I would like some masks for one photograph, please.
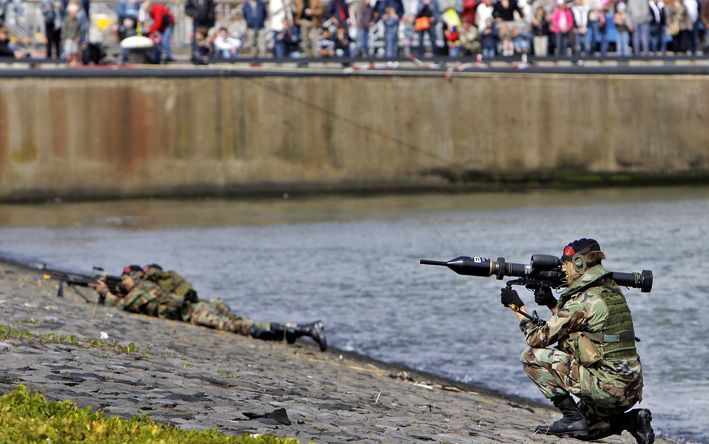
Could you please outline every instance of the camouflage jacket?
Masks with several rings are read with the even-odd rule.
[[[172,298],[156,283],[143,279],[138,282],[125,296],[119,297],[107,295],[106,304],[113,306],[117,306],[126,311],[145,314],[158,317],[170,319],[181,319],[182,306],[177,306]]]
[[[635,350],[635,341],[630,311],[618,286],[610,277],[610,272],[598,265],[589,269],[560,295],[559,310],[543,325],[537,325],[525,319],[520,325],[529,346],[537,348],[547,347],[556,343],[558,349],[572,355],[597,378],[622,386],[642,382],[640,361]],[[613,321],[617,324],[620,318],[629,329],[623,336],[623,340],[611,345],[604,340],[612,337],[605,328]],[[597,352],[594,362],[589,362],[588,354],[580,337],[591,338],[591,348]],[[614,349],[622,348],[621,352],[605,353],[603,348]],[[608,294],[616,303],[614,309],[610,308]],[[615,318],[611,320],[611,312]]]

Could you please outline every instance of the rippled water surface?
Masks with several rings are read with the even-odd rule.
[[[595,237],[607,253],[606,267],[616,271],[654,270],[655,280],[651,295],[626,290],[635,321],[646,384],[644,405],[652,409],[656,430],[695,441],[709,442],[709,276],[709,188],[636,189],[497,194],[393,196],[367,198],[333,197],[302,200],[242,201],[206,200],[184,201],[132,201],[82,204],[0,205],[0,251],[41,259],[55,265],[86,270],[97,264],[116,274],[124,264],[158,262],[187,276],[203,297],[223,296],[236,311],[258,320],[325,320],[333,345],[393,362],[536,399],[542,398],[520,368],[518,357],[524,346],[514,315],[499,305],[499,280],[459,276],[444,268],[418,266],[419,258],[448,259],[461,255],[504,256],[508,261],[526,262],[533,253],[560,254],[564,244],[579,237]],[[522,289],[522,296],[533,305],[533,295]]]

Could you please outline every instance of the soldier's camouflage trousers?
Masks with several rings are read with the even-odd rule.
[[[220,298],[216,298],[209,301],[203,301],[192,304],[189,320],[192,324],[198,325],[248,336],[251,332],[254,323],[248,319],[239,316],[232,312],[228,306]]]
[[[549,399],[570,394],[576,395],[580,400],[579,407],[589,423],[589,431],[592,435],[601,434],[611,428],[611,418],[616,417],[640,401],[643,383],[639,360],[634,360],[630,363],[620,362],[612,378],[604,378],[603,373],[593,372],[579,364],[572,355],[555,349],[527,347],[521,356],[524,371],[539,388],[543,395]]]

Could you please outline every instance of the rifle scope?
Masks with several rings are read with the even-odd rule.
[[[507,262],[501,256],[495,261],[485,257],[473,257],[461,256],[448,261],[438,261],[421,259],[419,264],[428,265],[445,266],[457,273],[463,275],[486,277],[494,275],[499,281],[507,276],[525,278],[544,281],[548,283],[560,283],[565,281],[565,275],[561,268],[561,261],[557,256],[536,254],[532,256],[530,264],[523,264]],[[644,270],[640,273],[612,272],[612,277],[619,286],[638,288],[643,292],[650,292],[653,284],[653,273],[649,270]],[[549,285],[557,288],[563,285]]]

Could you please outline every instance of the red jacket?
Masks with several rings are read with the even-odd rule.
[[[153,25],[148,32],[149,35],[157,31],[164,32],[166,28],[175,24],[175,20],[174,17],[168,8],[162,4],[158,3],[151,4],[150,15],[153,21]]]

